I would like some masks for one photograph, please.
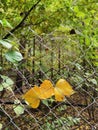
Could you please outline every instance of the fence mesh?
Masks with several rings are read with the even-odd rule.
[[[75,34],[73,35],[69,34],[65,35],[59,32],[55,31],[48,34],[44,34],[40,36],[30,27],[23,30],[25,31],[28,30],[25,35],[23,33],[19,41],[14,35],[16,39],[21,52],[24,58],[18,65],[13,65],[5,60],[5,62],[1,60],[1,64],[5,68],[9,65],[8,71],[0,72],[5,75],[11,78],[14,82],[13,91],[9,91],[5,89],[1,92],[0,107],[0,121],[2,125],[1,129],[8,130],[60,130],[58,129],[67,130],[97,130],[98,126],[98,86],[97,82],[98,72],[98,68],[93,65],[91,60],[87,57],[93,45],[93,41],[88,48],[83,47],[79,40],[79,36]],[[62,102],[56,102],[52,99],[47,99],[45,102],[41,101],[40,106],[36,109],[31,108],[26,104],[22,98],[22,95],[35,85],[39,85],[46,79],[48,79],[55,85],[58,79],[65,78],[73,87],[73,89],[77,92],[70,97],[65,97],[65,100]],[[18,106],[22,106],[24,113],[19,115],[15,114],[15,110]],[[3,55],[1,53],[1,58],[2,60]],[[29,36],[29,40],[25,37]],[[85,42],[85,37],[82,41]],[[4,80],[0,82],[5,82]]]

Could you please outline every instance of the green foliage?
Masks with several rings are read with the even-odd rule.
[[[43,126],[42,125],[43,129],[47,130],[47,129],[51,130],[55,130],[53,129],[58,130],[64,128],[66,130],[70,130],[71,127],[78,124],[80,122],[80,118],[75,118],[70,116],[66,117],[60,117],[55,120],[54,120],[50,123],[49,124],[50,120],[52,120],[50,117],[48,122],[48,118],[46,121],[47,121]]]
[[[16,45],[16,47],[12,46],[15,44],[11,41],[9,40],[0,40],[0,44],[4,47],[8,49],[8,51],[4,52],[6,51],[2,52],[6,54],[4,54],[6,59],[11,62],[15,64],[22,60],[23,59],[22,54],[18,51],[15,50],[17,49],[18,49]],[[16,49],[15,49],[15,48],[16,48]]]
[[[64,77],[69,78],[72,83],[72,85],[78,88],[86,88],[87,86],[88,92],[92,87],[94,91],[98,92],[98,77],[95,75],[93,73],[98,71],[98,2],[95,0],[42,0],[37,6],[30,14],[21,26],[13,33],[11,35],[8,39],[2,40],[2,39],[10,30],[15,28],[20,22],[24,17],[33,4],[36,3],[37,0],[6,0],[1,0],[0,3],[0,58],[1,60],[0,71],[4,70],[8,72],[8,69],[12,68],[12,64],[18,64],[23,58],[26,61],[22,63],[24,64],[19,64],[19,68],[24,72],[28,70],[32,75],[32,70],[34,67],[34,77],[36,82],[38,82],[39,76],[39,71],[44,72],[44,76],[41,76],[41,80],[42,80],[48,77],[51,78],[51,68],[53,68],[53,79],[54,83],[58,78]],[[47,120],[45,124],[43,125],[43,129],[55,130],[62,129],[62,123],[65,123],[66,129],[69,129],[80,121],[80,119],[69,116],[65,118],[61,117],[56,120],[51,119]],[[13,82],[8,76],[0,75],[3,81],[0,85],[0,92],[4,89],[11,89],[12,91]],[[23,106],[15,104],[13,108],[15,112],[19,117],[24,111]],[[49,100],[44,100],[43,103],[47,106],[51,107],[52,103],[54,102],[52,98]],[[65,107],[58,108],[58,113],[66,109],[66,105]],[[35,53],[33,49],[34,42],[35,38]],[[93,96],[93,91],[90,91],[90,95]],[[60,48],[60,55],[61,53],[60,59],[58,56]],[[74,33],[72,34],[71,30],[74,30]],[[59,60],[61,64],[59,69]],[[81,91],[81,89],[78,90]]]
[[[16,115],[19,116],[24,113],[24,109],[25,110],[23,106],[21,105],[19,100],[14,100],[14,102],[13,109]]]
[[[1,25],[4,27],[6,27],[13,28],[9,22],[5,19],[1,20],[0,21]]]
[[[30,14],[24,22],[21,28],[14,32],[14,37],[10,35],[9,40],[0,40],[1,47],[0,50],[2,50],[3,56],[5,55],[8,61],[12,63],[17,63],[23,59],[25,59],[26,62],[19,67],[32,73],[32,68],[34,67],[36,73],[36,78],[38,78],[38,72],[41,68],[46,73],[49,78],[52,72],[48,73],[49,68],[54,68],[55,71],[53,71],[55,76],[54,80],[60,78],[60,75],[57,73],[58,69],[58,62],[60,59],[62,69],[64,66],[70,70],[75,67],[80,73],[73,74],[72,82],[78,83],[83,81],[85,75],[83,71],[84,67],[87,68],[87,72],[92,73],[92,68],[97,69],[98,65],[98,29],[96,28],[98,25],[98,6],[97,2],[80,0],[76,1],[68,0],[52,0],[46,1],[42,0],[37,6]],[[37,2],[31,0],[27,1],[22,0],[20,1],[16,1],[1,1],[0,14],[0,26],[1,38],[5,36],[11,29],[17,26],[24,17],[33,4]],[[69,71],[66,69],[60,71],[66,77],[68,77]],[[43,40],[41,44],[42,46],[40,52],[40,41],[36,38],[42,38]],[[33,41],[31,41],[35,39],[35,56],[33,50]],[[61,56],[58,60],[58,53],[59,47],[61,50]],[[9,68],[11,67],[10,64],[5,61],[6,67]],[[24,49],[20,49],[19,44],[23,44]],[[2,46],[12,50],[5,51],[7,49],[3,49]],[[74,30],[75,34],[70,34],[72,29]],[[34,66],[32,65],[32,61],[35,61]],[[23,43],[19,43],[20,40]],[[45,50],[48,48],[48,51]],[[22,55],[20,55],[23,54],[23,58]],[[51,57],[52,54],[52,59]]]
[[[10,49],[12,46],[8,41],[4,40],[0,40],[0,44],[1,44],[8,49]]]
[[[15,112],[17,116],[19,116],[24,113],[24,109],[23,106],[19,105],[15,106],[17,105],[13,105],[14,112]]]
[[[54,104],[52,103],[56,101],[52,98],[50,98],[48,99],[42,100],[42,103],[45,105],[49,107],[51,107],[51,105]]]
[[[4,91],[2,90],[5,89],[12,91],[12,88],[14,83],[12,79],[7,76],[1,75],[0,74],[0,79],[1,77],[2,81],[0,85],[0,91]]]
[[[0,130],[1,130],[3,126],[0,122]]]
[[[15,51],[13,50],[9,50],[9,51],[5,53],[5,56],[7,60],[13,63],[17,63],[23,59],[23,58],[20,52]]]

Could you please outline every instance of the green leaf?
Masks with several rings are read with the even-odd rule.
[[[1,130],[3,126],[0,122],[0,130]]]
[[[0,75],[3,80],[3,81],[0,85],[0,90],[2,91],[4,88],[9,90],[12,91],[12,88],[14,83],[12,79],[6,76],[2,75]]]
[[[8,89],[10,91],[12,91],[12,87],[11,89],[12,85],[11,87],[8,83],[4,82],[5,83],[2,83],[3,88]]]
[[[3,87],[1,83],[0,86],[0,91],[3,91]]]
[[[0,65],[0,70],[2,70],[2,67]]]
[[[8,85],[13,85],[14,83],[12,79],[8,78],[6,79],[6,83],[10,84]]]
[[[13,28],[9,22],[5,19],[4,19],[0,21],[3,21],[1,22],[0,23],[1,23],[3,27],[8,27],[12,29]]]
[[[74,7],[74,12],[77,12],[75,13],[79,12],[79,7],[77,6]]]
[[[97,85],[97,83],[96,79],[90,79],[90,80],[93,84]]]
[[[1,44],[8,49],[10,49],[12,46],[10,43],[4,40],[0,40],[0,44]]]
[[[5,82],[9,84],[9,85],[13,85],[14,83],[12,79],[7,76],[1,75],[0,75],[3,80],[3,82]]]
[[[84,18],[85,17],[85,13],[84,13],[80,11],[77,13],[77,16],[80,18]]]
[[[2,21],[3,20],[0,20],[0,24],[3,24]]]
[[[22,60],[23,58],[21,53],[13,50],[8,51],[5,55],[6,59],[11,62],[14,63],[16,63]]]
[[[47,106],[49,106],[48,100],[42,100],[42,103],[46,105]]]
[[[18,116],[24,113],[24,109],[23,106],[20,105],[16,106],[16,105],[12,107],[14,107],[14,111],[16,114]]]
[[[19,104],[20,102],[20,100],[16,99],[14,102],[14,104]]]
[[[80,122],[80,118],[74,118],[73,120],[74,124],[76,124]]]
[[[0,13],[4,13],[5,12],[3,8],[0,8]]]

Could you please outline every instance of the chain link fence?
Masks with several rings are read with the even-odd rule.
[[[75,34],[70,34],[72,33],[66,35],[56,31],[52,32],[49,34],[44,34],[40,36],[30,27],[23,30],[27,33],[25,34],[21,34],[21,37],[19,41],[14,35],[16,39],[20,50],[24,58],[17,66],[7,62],[3,57],[1,48],[1,62],[3,69],[0,74],[10,77],[14,82],[13,91],[9,91],[5,89],[1,91],[0,106],[0,129],[5,130],[60,130],[58,129],[67,130],[98,130],[98,67],[93,65],[93,60],[88,57],[93,45],[93,41],[88,48],[85,44],[85,39],[86,38],[82,39],[83,44],[80,43],[79,39],[80,37]],[[77,92],[70,97],[65,97],[65,100],[62,102],[56,102],[52,99],[47,99],[46,102],[41,102],[40,106],[36,109],[30,108],[25,102],[22,98],[22,95],[35,85],[40,85],[45,79],[49,79],[54,85],[60,77],[66,79],[73,87],[73,89]],[[24,112],[19,114],[20,110],[16,115],[17,107],[20,107],[24,109]],[[0,79],[1,83],[6,81]],[[7,68],[8,65],[8,70]]]

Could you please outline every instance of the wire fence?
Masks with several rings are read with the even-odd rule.
[[[11,78],[14,82],[13,91],[9,91],[5,89],[1,92],[0,107],[0,126],[2,123],[1,129],[4,130],[60,130],[58,129],[67,130],[97,130],[98,126],[98,77],[98,68],[93,65],[91,60],[85,56],[90,52],[93,45],[93,43],[88,47],[84,49],[82,45],[79,42],[79,38],[76,34],[72,35],[64,35],[59,32],[55,31],[48,34],[44,34],[40,36],[29,27],[26,36],[22,35],[20,41],[14,36],[19,44],[19,48],[24,58],[21,62],[19,62],[17,66],[9,63],[4,59],[0,61],[4,69],[0,74],[6,75]],[[27,91],[36,84],[36,85],[40,85],[45,79],[49,79],[54,85],[60,77],[66,79],[73,87],[73,89],[77,92],[70,97],[66,97],[63,102],[56,102],[49,98],[46,102],[41,102],[40,106],[36,109],[31,108],[23,101],[22,96]],[[15,108],[20,105],[24,108],[24,113],[19,115],[15,114]],[[6,66],[9,66],[6,72],[5,73]],[[3,56],[1,53],[1,60]],[[29,35],[29,40],[27,39]],[[83,43],[86,40],[84,39]]]

